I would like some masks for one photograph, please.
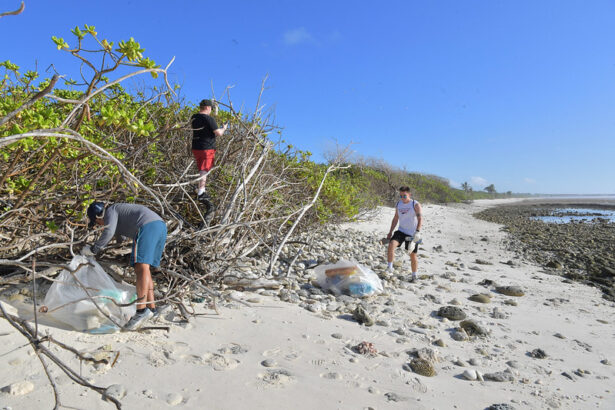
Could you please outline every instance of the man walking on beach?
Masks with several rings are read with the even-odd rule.
[[[127,330],[134,330],[140,328],[146,321],[159,313],[154,302],[153,281],[151,276],[150,267],[159,267],[166,240],[167,234],[166,224],[159,215],[142,205],[122,203],[113,204],[105,208],[103,202],[94,202],[88,207],[89,229],[95,225],[106,226],[99,239],[92,247],[86,245],[80,253],[85,256],[93,256],[101,251],[115,235],[117,242],[121,242],[122,237],[133,238],[132,252],[129,263],[134,267],[136,273],[137,309],[136,313],[123,328]]]
[[[405,247],[410,253],[412,276],[412,282],[417,279],[418,261],[417,255],[418,249],[418,244],[422,243],[420,231],[423,219],[421,206],[419,202],[411,199],[410,187],[404,186],[399,189],[400,195],[400,199],[396,205],[396,209],[387,238],[390,240],[387,251],[387,273],[392,273],[394,256],[395,249],[405,242]],[[393,232],[399,221],[399,229]]]
[[[205,189],[207,174],[213,166],[216,149],[216,137],[221,137],[227,129],[227,123],[220,129],[211,114],[213,104],[211,100],[205,99],[199,103],[199,112],[195,114],[191,117],[191,123],[193,132],[192,145],[192,150],[201,178],[199,182],[197,194],[197,199],[205,204],[209,212],[213,206]]]

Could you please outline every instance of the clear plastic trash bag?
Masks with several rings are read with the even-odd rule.
[[[383,292],[383,286],[379,277],[370,269],[361,265],[353,261],[341,260],[334,264],[322,265],[315,267],[316,280],[323,290],[330,290],[337,295],[344,293],[354,296],[369,296]]]
[[[75,273],[63,270],[49,289],[44,300],[44,304],[47,308],[46,317],[52,321],[57,322],[75,330],[91,333],[111,333],[116,332],[136,313],[136,303],[126,307],[120,307],[113,303],[126,304],[136,300],[136,290],[134,286],[115,282],[94,259],[78,255],[69,263],[69,269]],[[114,321],[109,320],[101,310],[107,314]],[[88,294],[96,303],[89,299]]]

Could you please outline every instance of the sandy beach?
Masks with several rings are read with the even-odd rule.
[[[115,364],[90,366],[62,351],[59,355],[97,386],[112,386],[124,408],[243,409],[247,408],[288,409],[484,409],[500,403],[499,409],[560,408],[564,409],[615,408],[615,347],[614,304],[603,299],[598,289],[576,283],[567,283],[505,250],[503,244],[506,234],[499,225],[475,219],[472,214],[489,206],[513,200],[492,200],[470,204],[424,205],[424,244],[419,252],[419,282],[386,281],[384,294],[355,301],[364,304],[375,321],[373,326],[359,325],[333,296],[319,296],[312,305],[323,304],[323,309],[306,309],[306,304],[283,302],[275,290],[233,291],[232,296],[245,302],[249,307],[230,300],[218,304],[220,315],[201,303],[194,306],[201,315],[184,324],[170,311],[161,323],[170,326],[170,332],[158,331],[93,335],[43,326],[41,331],[84,352],[111,357]],[[24,338],[4,320],[0,318],[0,389],[0,409],[53,409],[53,393],[43,369]],[[340,230],[340,244],[355,232],[374,238],[364,251],[380,257],[372,263],[385,268],[385,248],[377,241],[387,233],[393,214],[392,208],[381,208],[371,220],[344,224]],[[50,365],[59,388],[62,406],[80,409],[111,409],[115,406],[102,400],[99,394],[71,382],[62,372]],[[458,341],[453,337],[460,322],[437,315],[440,308],[455,305],[486,334]],[[433,365],[436,375],[429,377],[414,372],[408,364],[418,356]],[[352,348],[363,341],[372,343],[377,353],[371,356],[358,353]],[[519,286],[524,296],[508,296],[496,291],[496,286]],[[408,269],[407,262],[396,272],[402,276]],[[25,389],[9,393],[11,384]],[[468,298],[480,294],[483,303]]]

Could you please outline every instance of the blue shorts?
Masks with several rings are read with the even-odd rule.
[[[143,263],[155,267],[159,266],[163,250],[165,245],[167,234],[166,224],[162,221],[158,220],[146,224],[140,228],[134,240],[130,262],[131,267],[136,263]]]

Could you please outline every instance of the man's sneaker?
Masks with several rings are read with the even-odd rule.
[[[385,271],[388,274],[393,274],[394,272],[394,268],[392,266],[388,266]]]
[[[418,275],[414,273],[411,275],[410,282],[416,282],[418,280],[417,276]]]
[[[206,191],[202,193],[197,195],[197,200],[201,202],[207,203],[210,202],[210,198],[207,192]]]
[[[143,326],[146,321],[153,317],[154,313],[148,308],[145,308],[142,312],[138,312],[124,325],[123,330],[136,330]]]

